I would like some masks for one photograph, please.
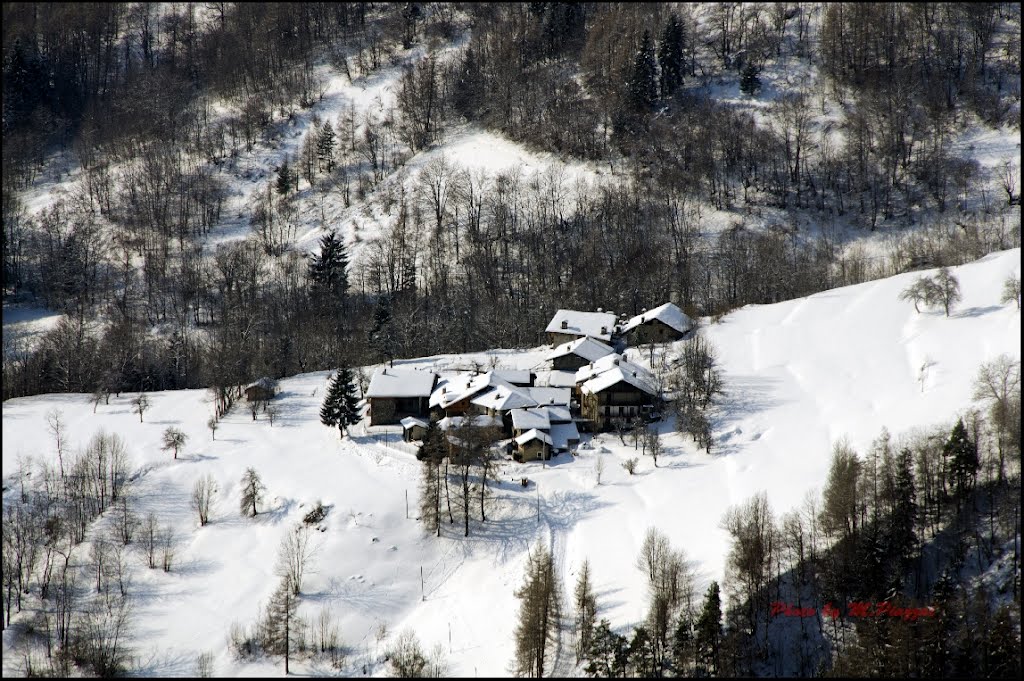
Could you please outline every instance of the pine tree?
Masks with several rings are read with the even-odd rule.
[[[629,644],[628,653],[629,666],[634,676],[642,678],[655,676],[655,661],[654,642],[645,625],[639,625],[634,631],[633,637]]]
[[[276,182],[275,188],[278,194],[285,196],[294,188],[294,179],[287,156],[278,171],[278,176]]]
[[[515,632],[516,648],[514,665],[516,675],[542,677],[547,668],[546,663],[558,643],[561,620],[561,610],[559,578],[550,552],[538,543],[530,553],[526,564],[525,583],[515,594],[520,600],[520,608]]]
[[[317,136],[317,155],[320,169],[327,173],[331,173],[335,166],[335,157],[336,135],[334,129],[329,120],[325,120]]]
[[[324,303],[328,309],[337,310],[344,305],[349,288],[349,284],[347,271],[349,263],[347,251],[343,240],[333,231],[320,238],[320,252],[312,254],[308,268],[308,275],[311,282],[311,293],[315,299]]]
[[[748,62],[743,68],[741,75],[739,86],[741,91],[748,96],[753,96],[754,93],[761,88],[761,82],[759,76],[759,69],[752,63]]]
[[[690,670],[694,657],[695,644],[694,639],[693,622],[684,612],[679,618],[673,637],[672,654],[673,664],[676,675],[682,677],[690,675]]]
[[[950,477],[955,485],[958,502],[963,498],[972,487],[980,466],[976,444],[970,438],[961,417],[957,422],[952,431],[949,439],[944,446],[943,453],[947,464]]]
[[[608,619],[602,619],[594,631],[590,647],[586,655],[589,661],[585,668],[586,673],[591,677],[600,678],[610,678],[624,676],[628,651],[626,638],[612,631]]]
[[[460,64],[457,78],[452,93],[452,102],[454,109],[468,120],[476,120],[484,107],[485,91],[485,82],[477,53],[471,46],[468,47]]]
[[[657,99],[657,81],[656,64],[653,43],[649,31],[645,31],[643,35],[640,48],[635,57],[632,72],[628,84],[628,88],[631,104],[634,110],[641,112],[651,111]]]
[[[337,372],[333,378],[327,392],[320,413],[321,422],[325,425],[338,427],[340,436],[344,436],[346,428],[359,422],[360,417],[357,405],[359,400],[353,373],[347,366],[343,366]]]
[[[720,593],[717,582],[713,581],[707,591],[702,610],[697,622],[696,631],[696,641],[698,664],[698,675],[715,675],[720,667],[719,659],[721,636],[721,619],[722,615]]]
[[[683,84],[685,39],[683,26],[677,14],[672,13],[669,18],[664,28],[658,50],[658,59],[660,70],[660,82],[661,94],[662,98],[668,98]]]

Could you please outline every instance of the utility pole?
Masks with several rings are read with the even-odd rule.
[[[423,568],[421,564],[420,568],[421,586],[421,601],[425,601],[425,592],[424,585]]]

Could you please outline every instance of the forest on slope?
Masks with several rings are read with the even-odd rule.
[[[237,386],[265,373],[274,377],[395,357],[536,345],[552,310],[568,306],[629,314],[671,299],[693,315],[716,315],[749,303],[770,303],[924,266],[954,265],[1020,244],[1019,153],[986,156],[969,141],[982,133],[1019,141],[1020,9],[1013,3],[892,4],[372,3],[148,3],[72,4],[10,3],[3,7],[3,282],[6,301],[60,312],[60,320],[36,342],[4,342],[4,398],[47,392],[88,392]],[[455,133],[474,129],[594,171],[597,180],[572,184],[559,172],[471,171],[442,155],[408,175],[417,158],[445,148]],[[337,82],[369,88],[390,81],[379,107],[343,106],[321,120],[318,107]],[[373,213],[380,230],[363,244],[356,217]],[[284,139],[302,134],[295,154],[280,153]],[[324,204],[346,210],[344,221],[327,219]]]

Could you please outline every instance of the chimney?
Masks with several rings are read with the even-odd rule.
[[[603,312],[603,308],[602,307],[598,307],[597,310],[598,313],[602,313]]]
[[[564,320],[564,318],[561,322],[561,329],[567,329],[568,324],[567,320]]]
[[[601,334],[603,335],[607,334],[607,328],[606,326],[602,326],[601,329]]]
[[[614,367],[615,366],[619,366],[620,360],[617,358],[613,360]]]
[[[442,395],[446,394],[447,388],[448,387],[444,386],[441,389],[441,393]]]
[[[637,372],[635,371],[633,371],[632,374],[635,379],[637,376]]]

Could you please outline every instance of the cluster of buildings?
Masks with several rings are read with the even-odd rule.
[[[613,313],[558,310],[545,330],[553,347],[544,359],[551,367],[546,372],[546,385],[537,385],[537,373],[527,370],[494,370],[486,372],[452,372],[446,376],[424,369],[386,367],[378,370],[371,379],[366,395],[371,426],[401,423],[405,440],[420,440],[433,419],[444,432],[465,426],[467,417],[472,425],[492,427],[510,440],[511,455],[518,461],[544,459],[575,448],[580,442],[580,432],[596,432],[617,428],[638,419],[654,420],[661,395],[655,377],[645,368],[623,356],[624,347],[678,341],[694,328],[694,322],[674,304],[669,303],[631,318],[618,320]]]

